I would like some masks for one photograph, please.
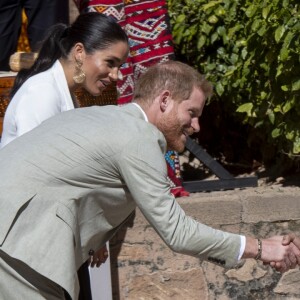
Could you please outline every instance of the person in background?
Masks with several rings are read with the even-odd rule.
[[[0,3],[0,71],[9,71],[9,59],[11,55],[17,51],[18,41],[21,29],[22,19],[22,10],[24,10],[28,21],[27,32],[30,47],[33,52],[37,51],[39,47],[39,44],[45,36],[48,29],[53,25],[59,22],[65,24],[69,24],[69,0],[64,0],[1,0]]]
[[[118,79],[118,72],[120,67],[124,62],[128,54],[128,42],[126,34],[113,19],[97,13],[87,13],[79,16],[71,26],[60,24],[53,26],[48,36],[44,41],[37,59],[31,68],[20,71],[17,76],[11,92],[11,100],[5,113],[1,143],[2,148],[15,138],[32,129],[46,119],[64,111],[78,107],[78,103],[74,94],[75,90],[81,87],[92,95],[97,96],[110,84]]]
[[[89,249],[102,247],[116,232],[138,207],[166,244],[174,251],[209,261],[223,267],[233,267],[242,258],[254,258],[268,264],[273,264],[277,271],[284,272],[300,264],[300,250],[294,242],[295,236],[286,236],[284,246],[282,235],[261,239],[217,230],[205,225],[186,215],[170,191],[164,154],[169,149],[183,151],[188,136],[200,130],[199,120],[207,98],[212,94],[212,85],[194,69],[180,62],[171,61],[150,67],[139,79],[135,87],[133,103],[122,106],[95,106],[67,111],[50,118],[34,129],[12,142],[0,150],[0,292],[3,299],[19,299],[19,295],[27,295],[27,299],[78,299],[77,269],[89,257]]]
[[[297,236],[293,233],[291,233],[285,236],[283,236],[282,246],[283,245],[287,245],[292,241],[300,250],[300,236]]]
[[[92,95],[97,96],[113,82],[117,81],[119,68],[126,60],[128,53],[128,39],[126,34],[116,21],[111,18],[98,13],[91,12],[80,15],[71,26],[60,24],[53,26],[48,36],[44,41],[34,64],[30,69],[20,71],[17,76],[11,94],[12,98],[5,113],[0,148],[5,146],[16,138],[31,130],[47,119],[64,111],[73,109],[79,106],[73,92],[78,88],[83,88]],[[99,267],[107,258],[109,249],[105,245],[100,251],[91,248],[91,265]],[[81,287],[87,287],[89,281]]]

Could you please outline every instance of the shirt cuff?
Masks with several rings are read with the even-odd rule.
[[[245,236],[240,236],[241,240],[240,252],[239,253],[238,260],[240,260],[245,250],[246,243],[246,239]]]

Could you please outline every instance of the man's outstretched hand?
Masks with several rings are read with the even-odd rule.
[[[246,244],[244,253],[242,258],[255,258],[262,261],[266,265],[270,265],[278,271],[282,273],[295,268],[300,264],[300,239],[292,233],[284,236],[275,236],[261,240],[261,244],[258,240],[251,237],[246,237]]]
[[[290,233],[288,234],[283,236],[282,239],[281,244],[284,246],[289,246],[292,251],[286,257],[282,262],[276,262],[274,261],[270,262],[270,266],[271,266],[280,272],[284,272],[290,269],[293,269],[300,265],[300,237],[298,236],[294,233]]]

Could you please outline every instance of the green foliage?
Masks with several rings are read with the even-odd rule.
[[[169,12],[176,52],[181,59],[194,66],[204,73],[215,86],[216,98],[224,102],[225,111],[243,123],[261,133],[262,138],[277,146],[277,150],[293,155],[300,154],[300,8],[299,0],[217,0],[210,1],[204,0],[168,0]]]

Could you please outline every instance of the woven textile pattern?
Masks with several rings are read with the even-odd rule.
[[[189,196],[189,192],[186,191],[182,186],[182,181],[180,169],[180,164],[179,157],[177,153],[173,151],[167,151],[165,155],[165,158],[167,163],[168,175],[168,179],[171,187],[171,191],[174,196],[177,197]]]
[[[165,1],[150,1],[138,0],[140,1],[101,0],[87,1],[79,1],[80,11],[86,12],[89,11],[96,11],[115,18],[126,32],[129,38],[130,48],[130,53],[126,63],[122,66],[121,71],[123,79],[118,82],[118,89],[119,95],[118,104],[123,104],[131,101],[134,86],[134,82],[150,65],[172,59],[174,58],[174,51],[172,43],[172,36],[169,30],[167,15],[167,9]]]

